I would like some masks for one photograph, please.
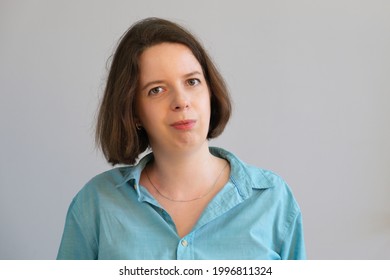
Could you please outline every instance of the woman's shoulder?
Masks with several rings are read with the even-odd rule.
[[[119,195],[123,190],[127,190],[130,186],[132,190],[134,186],[138,185],[139,180],[143,169],[150,160],[151,160],[152,156],[151,154],[147,154],[142,158],[134,165],[125,165],[113,168],[109,170],[100,173],[91,178],[80,190],[76,195],[74,199],[76,201],[80,201],[80,203],[93,200],[97,201],[101,198],[108,198]]]
[[[127,178],[131,177],[132,173],[134,173],[134,169],[136,169],[132,166],[122,166],[120,167],[116,167],[109,170],[107,170],[98,174],[93,177],[85,184],[85,188],[108,187],[116,186],[122,184],[126,181]]]
[[[283,177],[271,170],[261,168],[251,165],[246,164],[248,170],[249,170],[248,174],[252,174],[253,187],[252,190],[253,197],[257,197],[256,202],[260,204],[265,204],[269,207],[275,209],[279,209],[279,214],[283,213],[292,218],[296,217],[302,212],[293,192],[293,190]]]
[[[255,188],[268,188],[287,185],[283,178],[279,175],[273,171],[256,166],[252,164],[246,162],[242,160],[232,152],[222,149],[223,148],[212,147],[211,150],[213,154],[219,156],[228,160],[231,166],[231,176],[237,180],[241,180],[248,181],[249,178],[249,183]]]
[[[250,188],[254,191],[259,190],[268,190],[276,198],[281,198],[283,197],[295,201],[292,190],[283,177],[274,171],[253,165],[242,160],[233,153],[223,149],[213,147],[211,152],[228,160],[231,166],[231,179],[237,188],[250,192]]]
[[[121,166],[100,173],[91,178],[78,192],[73,199],[73,203],[83,203],[94,202],[95,205],[97,201],[102,201],[103,198],[107,198],[115,196],[120,188],[126,187],[127,184],[132,184],[132,181],[136,179],[137,177],[136,167],[132,166]]]

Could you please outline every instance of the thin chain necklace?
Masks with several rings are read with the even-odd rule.
[[[158,189],[153,183],[150,178],[148,172],[148,168],[145,168],[145,173],[147,177],[147,178],[150,183],[160,196],[170,201],[175,202],[191,202],[197,200],[199,200],[208,195],[215,187],[217,183],[223,172],[228,165],[228,163],[227,162],[217,177],[215,181],[208,191],[204,194],[195,198],[187,200],[179,200],[173,199],[161,193]]]

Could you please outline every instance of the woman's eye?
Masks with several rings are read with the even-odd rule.
[[[191,86],[195,86],[199,84],[200,82],[200,80],[198,79],[193,78],[195,79],[189,79],[187,82],[188,85]]]
[[[162,87],[154,87],[156,88],[152,88],[148,93],[150,95],[155,95],[160,93],[164,90],[163,89]]]

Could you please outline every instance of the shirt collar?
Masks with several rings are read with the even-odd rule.
[[[115,186],[116,187],[121,187],[125,185],[126,183],[130,183],[130,185],[136,189],[139,184],[140,178],[142,171],[148,163],[150,161],[153,159],[153,155],[154,154],[150,153],[146,155],[136,164],[136,165],[124,167],[123,178],[120,183]]]
[[[253,189],[267,189],[273,186],[265,175],[263,170],[254,166],[249,165],[242,161],[236,156],[232,153],[221,148],[214,147],[210,147],[210,150],[213,155],[223,158],[229,161],[231,168],[230,180],[235,186],[242,197],[245,198],[249,197],[251,194]]]
[[[226,159],[230,163],[231,169],[230,180],[236,187],[242,198],[249,197],[252,192],[252,189],[265,189],[269,188],[273,185],[265,175],[263,170],[247,164],[242,161],[232,153],[217,147],[210,147],[210,152],[214,155]],[[132,166],[124,167],[123,171],[123,180],[115,187],[121,187],[128,183],[141,195],[138,187],[140,178],[142,171],[148,163],[153,157],[153,153],[149,153],[142,158],[136,165]]]

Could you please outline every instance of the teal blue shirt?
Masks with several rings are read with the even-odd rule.
[[[213,154],[229,161],[231,167],[230,180],[207,206],[191,232],[182,238],[178,236],[174,223],[169,215],[139,182],[141,171],[152,158],[152,154],[145,156],[137,165],[112,169],[93,178],[76,196],[69,207],[62,239],[57,258],[62,259],[181,259],[305,259],[301,212],[288,186],[280,177],[271,172],[248,165],[231,153],[219,148],[209,148]]]

